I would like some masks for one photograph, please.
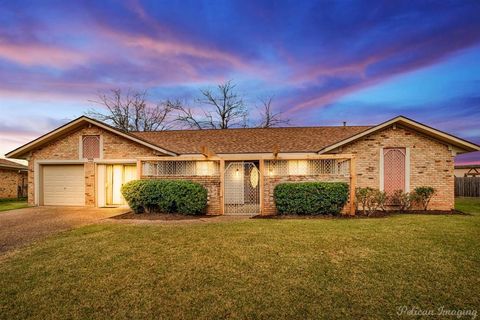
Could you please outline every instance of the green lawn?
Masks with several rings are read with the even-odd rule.
[[[230,318],[290,318],[294,319],[317,318],[397,318],[396,310],[401,306],[429,309],[478,309],[480,305],[480,214],[443,216],[401,215],[375,219],[263,220],[175,225],[142,225],[104,224],[85,227],[64,233],[0,259],[0,317],[5,319],[44,318],[100,319],[107,318],[172,318],[195,319]],[[467,206],[480,213],[480,202]]]
[[[10,199],[0,199],[0,212],[10,210],[24,208],[28,206],[28,205],[26,200]]]
[[[475,214],[476,213],[480,214],[480,198],[479,198],[459,197],[461,198],[456,198],[455,207],[458,210],[467,213]]]

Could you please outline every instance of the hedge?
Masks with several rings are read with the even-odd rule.
[[[195,182],[183,180],[134,180],[123,185],[121,190],[124,197],[130,207],[135,213],[150,212],[175,213],[190,215],[200,214],[204,213],[207,205],[207,190],[200,184]]]
[[[274,190],[274,196],[275,204],[279,214],[317,215],[326,214],[339,214],[342,209],[348,200],[349,188],[347,183],[341,182],[302,182],[300,183],[286,183],[278,184]]]

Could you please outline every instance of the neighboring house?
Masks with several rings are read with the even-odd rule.
[[[7,198],[19,198],[27,196],[27,175],[28,171],[27,166],[14,162],[4,159],[0,159],[0,199]]]
[[[454,173],[455,177],[480,177],[480,164],[473,164],[471,165],[456,165],[454,169]]]
[[[438,190],[431,202],[430,209],[448,210],[454,207],[454,157],[458,154],[480,150],[478,145],[432,128],[404,117],[400,116],[375,126],[299,127],[262,129],[188,130],[126,133],[87,117],[80,117],[7,154],[7,157],[29,160],[29,205],[64,205],[115,206],[125,204],[119,188],[126,182],[133,179],[186,179],[199,182],[207,188],[209,196],[207,210],[209,214],[275,214],[273,190],[278,183],[292,181],[344,181],[349,183],[351,193],[358,187],[378,188],[389,193],[399,189],[409,192],[418,186],[432,186]],[[351,200],[345,211],[353,212],[354,204]]]

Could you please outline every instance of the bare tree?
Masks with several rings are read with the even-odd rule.
[[[258,127],[264,128],[277,127],[290,124],[290,120],[283,118],[283,112],[274,112],[272,105],[273,97],[269,97],[261,100],[261,105],[259,108],[260,117],[260,121]]]
[[[242,97],[235,90],[236,86],[231,80],[217,86],[215,90],[207,89],[201,91],[202,97],[196,100],[197,104],[203,107],[202,111],[196,112],[191,108],[184,105],[177,100],[168,102],[167,105],[171,106],[177,113],[175,120],[179,124],[190,128],[201,129],[226,129],[234,127],[246,127],[248,112]]]
[[[172,110],[171,106],[165,103],[149,104],[147,100],[147,91],[141,91],[129,90],[125,93],[120,89],[113,89],[106,93],[102,93],[98,95],[98,99],[91,101],[106,108],[105,112],[101,112],[96,109],[91,109],[85,113],[86,115],[107,123],[119,129],[126,131],[155,131],[169,129],[169,116]]]
[[[205,126],[204,120],[199,118],[199,116],[194,112],[192,108],[186,106],[179,98],[175,100],[168,100],[163,103],[172,110],[177,111],[173,121],[178,123],[182,126],[185,126],[189,128],[196,129],[203,129]]]

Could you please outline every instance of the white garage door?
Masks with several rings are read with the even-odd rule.
[[[84,169],[83,165],[45,165],[43,168],[43,205],[62,205],[81,206],[85,205],[85,184]]]

